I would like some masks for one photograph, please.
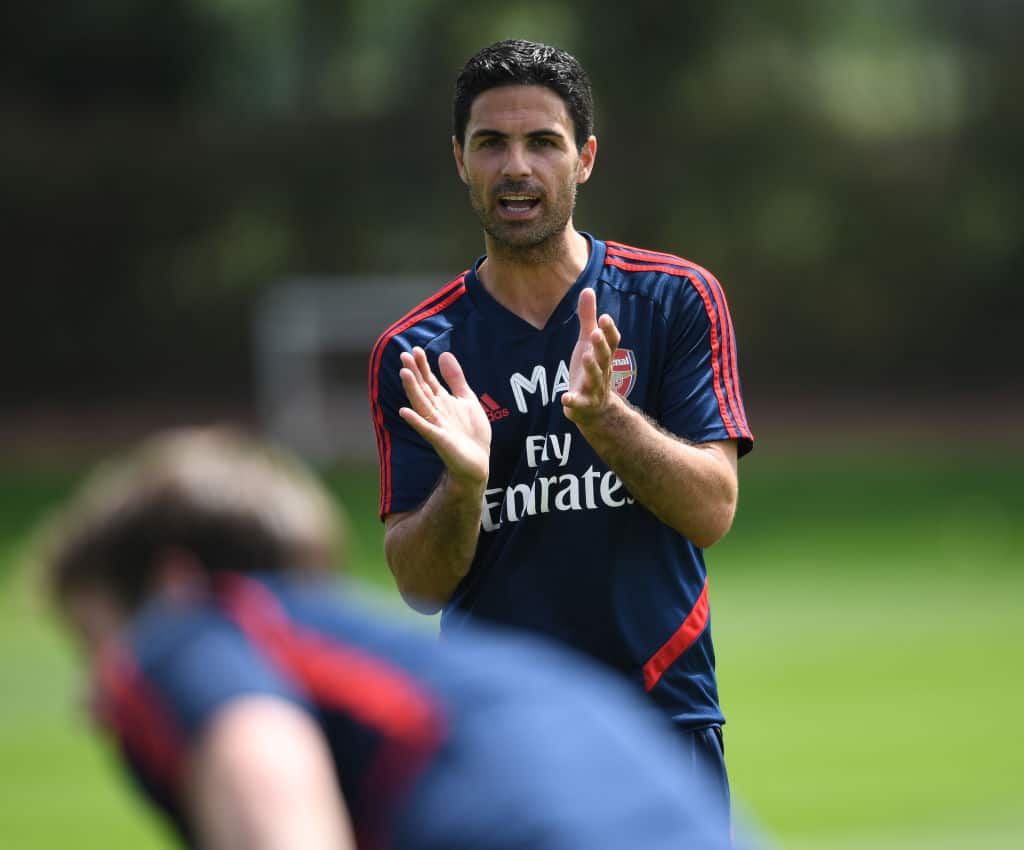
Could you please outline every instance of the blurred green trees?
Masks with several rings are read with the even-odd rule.
[[[450,162],[449,102],[452,82],[463,61],[481,45],[508,36],[560,43],[577,54],[592,74],[598,106],[599,168],[581,196],[576,225],[603,236],[682,254],[716,271],[729,293],[749,392],[893,392],[1020,388],[1013,324],[1024,311],[1017,279],[1024,270],[1022,70],[1014,34],[1024,31],[1024,5],[993,0],[913,0],[823,4],[810,0],[715,4],[511,2],[495,9],[440,0],[176,0],[95,0],[14,5],[4,11],[0,35],[0,208],[4,223],[3,397],[9,401],[99,399],[173,392],[246,396],[250,381],[249,312],[259,292],[290,273],[425,272],[442,283],[476,257],[483,243]]]

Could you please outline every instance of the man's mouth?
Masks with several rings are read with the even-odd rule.
[[[538,196],[529,194],[513,194],[511,193],[498,196],[498,206],[509,215],[524,215],[529,213],[539,204],[540,200]]]

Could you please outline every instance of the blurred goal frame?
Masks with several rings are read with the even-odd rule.
[[[375,438],[370,415],[367,380],[371,348],[384,330],[436,291],[442,276],[361,275],[287,278],[271,288],[257,301],[252,322],[254,374],[259,420],[264,433],[317,463],[368,462],[376,456]]]

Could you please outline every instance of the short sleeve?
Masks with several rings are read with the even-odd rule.
[[[379,514],[381,518],[391,513],[412,510],[424,502],[436,485],[444,469],[443,463],[430,445],[402,419],[397,411],[408,402],[399,374],[401,343],[400,338],[394,338],[386,343],[371,362],[370,377],[370,400],[376,435],[380,470],[380,489]]]
[[[753,447],[753,435],[748,424],[741,390],[735,334],[724,293],[715,278],[694,273],[685,278],[684,289],[673,302],[668,319],[668,347],[662,376],[658,420],[666,429],[694,443],[736,439],[741,457]]]
[[[190,741],[195,739],[220,707],[241,696],[268,695],[305,705],[305,697],[262,656],[235,624],[215,609],[199,608],[176,612],[163,609],[145,611],[136,626],[128,652],[133,663],[137,690],[167,714],[165,719]],[[144,720],[128,715],[131,722]]]
[[[116,738],[126,766],[142,792],[170,817],[188,847],[193,845],[189,821],[182,806],[182,787],[186,781],[190,749],[219,709],[233,700],[248,695],[272,695],[309,708],[303,696],[266,664],[236,627],[213,610],[199,609],[177,612],[151,605],[137,621],[127,639],[106,645],[96,658],[95,707],[101,721]]]

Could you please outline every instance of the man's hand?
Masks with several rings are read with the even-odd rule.
[[[612,402],[614,394],[611,388],[611,372],[612,356],[620,341],[621,336],[611,316],[604,314],[598,319],[596,313],[596,295],[593,289],[586,288],[581,292],[578,304],[578,315],[580,323],[580,333],[572,354],[570,363],[569,390],[563,394],[561,399],[565,416],[578,425],[582,426],[598,420]]]
[[[387,515],[384,550],[400,593],[413,609],[431,614],[444,607],[471,566],[479,535],[484,494],[488,479],[491,426],[476,394],[470,389],[457,359],[448,351],[439,356],[439,369],[448,389],[433,375],[423,348],[401,353],[400,377],[411,406],[399,409],[402,419],[431,444],[446,467],[428,499],[414,510]]]
[[[433,374],[423,348],[415,347],[411,353],[403,352],[400,356],[403,367],[400,371],[400,377],[411,407],[402,407],[399,412],[403,419],[431,444],[448,469],[449,475],[454,482],[477,487],[483,486],[488,479],[491,427],[479,399],[469,386],[459,363],[450,352],[441,353],[439,360],[441,374],[450,391],[443,386]]]

